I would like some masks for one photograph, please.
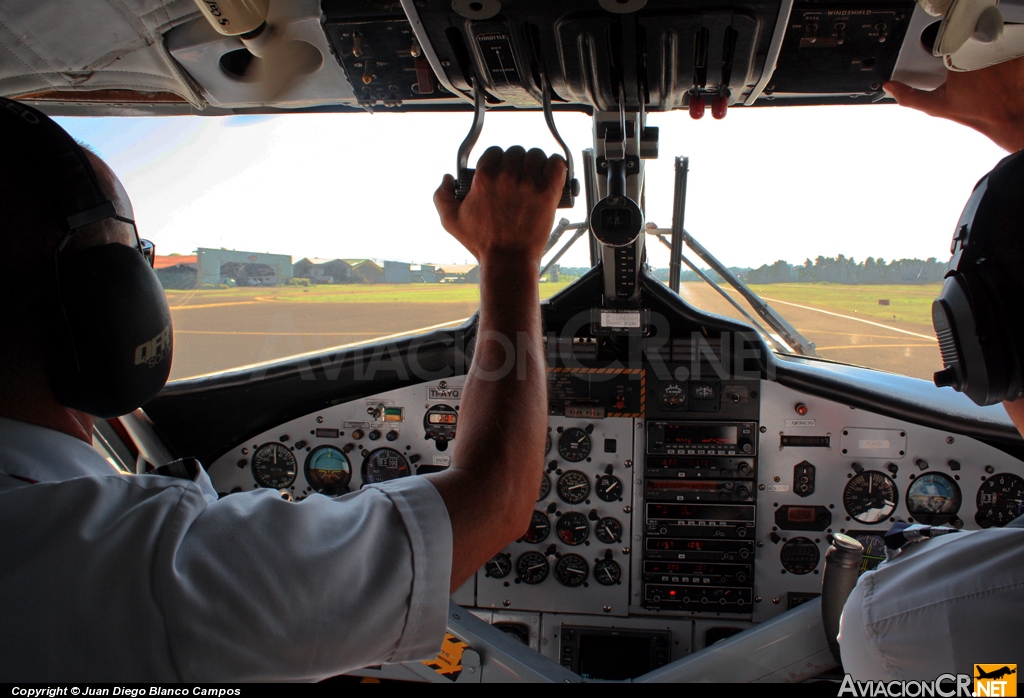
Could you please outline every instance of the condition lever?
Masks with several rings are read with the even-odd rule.
[[[469,155],[476,144],[482,131],[486,110],[484,89],[479,86],[478,80],[474,78],[472,82],[474,101],[474,117],[469,133],[458,149],[457,164],[457,176],[455,186],[455,195],[457,200],[463,200],[470,190],[476,169],[468,168]],[[554,123],[549,87],[547,81],[546,75],[541,74],[541,88],[543,95],[543,105],[545,120],[553,137],[563,150],[567,165],[566,179],[557,208],[573,208],[575,204],[575,197],[579,195],[580,187],[579,182],[574,175],[574,165],[572,155],[568,147],[558,132]]]

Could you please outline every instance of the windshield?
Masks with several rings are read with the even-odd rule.
[[[368,114],[206,117],[58,119],[74,136],[100,153],[120,176],[130,194],[141,234],[157,243],[158,271],[172,308],[175,334],[174,380],[330,348],[402,336],[458,324],[478,308],[478,270],[470,254],[441,229],[430,199],[444,172],[454,172],[456,151],[469,126],[471,114]],[[649,115],[648,124],[661,127],[660,160],[647,161],[646,210],[649,222],[671,228],[674,155],[691,158],[685,228],[810,341],[819,357],[927,378],[942,366],[930,326],[930,305],[939,288],[953,226],[975,182],[1005,153],[966,128],[891,106],[732,109],[724,121],[692,121],[685,112]],[[540,113],[489,113],[472,163],[486,146],[522,144],[557,151]],[[591,265],[585,235],[539,280],[542,299],[563,288]],[[680,293],[695,306],[747,321],[730,303],[685,268]],[[591,145],[591,119],[582,114],[558,113],[555,118],[580,167],[580,152]],[[647,243],[649,265],[656,278],[668,280],[668,250],[652,235]],[[585,199],[580,197],[574,210],[556,213],[574,224],[586,220]],[[687,250],[688,257],[702,270],[709,266]],[[573,236],[569,230],[546,260]]]

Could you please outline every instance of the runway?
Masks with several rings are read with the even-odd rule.
[[[768,296],[763,299],[810,341],[814,343],[818,356],[824,359],[868,367],[930,380],[934,372],[942,369],[941,359],[932,326],[901,322],[886,323],[873,318],[859,318],[807,303],[798,304],[777,300]],[[732,318],[747,322],[730,304],[711,288],[703,284],[681,284],[681,296],[695,306]],[[753,315],[748,306],[740,304]],[[762,326],[767,326],[755,315]]]
[[[313,303],[245,300],[238,302],[208,303],[172,307],[175,343],[171,379],[190,377],[354,343],[368,342],[417,330],[428,331],[447,325],[454,325],[477,311],[477,303],[461,302],[437,304],[411,303]]]
[[[258,294],[225,299],[210,295],[172,299],[175,346],[171,380],[200,375],[346,345],[376,341],[456,325],[478,309],[475,300],[434,303],[384,302],[297,302]],[[926,379],[943,367],[931,327],[901,322],[886,323],[876,319],[858,318],[811,304],[768,299],[765,299],[815,345],[819,357],[829,360],[865,366]],[[680,295],[696,307],[746,322],[744,318],[714,290],[703,284],[683,283]]]

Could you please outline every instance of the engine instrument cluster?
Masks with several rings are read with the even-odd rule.
[[[568,667],[593,666],[594,657],[573,655],[579,648],[636,646],[652,669],[818,596],[829,533],[846,532],[866,545],[861,571],[873,569],[886,557],[882,535],[897,521],[968,528],[1003,526],[1024,513],[1024,482],[1019,461],[976,440],[903,422],[800,393],[768,381],[665,380],[623,372],[592,386],[586,373],[552,372],[545,462],[529,527],[453,595],[453,600]],[[399,389],[309,414],[249,438],[209,466],[210,477],[221,494],[269,487],[294,502],[318,494],[336,497],[370,484],[449,468],[458,428],[462,378]]]

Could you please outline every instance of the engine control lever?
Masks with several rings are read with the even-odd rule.
[[[543,110],[546,123],[553,137],[561,147],[565,156],[567,166],[566,179],[564,184],[561,198],[557,208],[572,209],[575,204],[575,197],[579,196],[580,188],[579,182],[574,175],[574,164],[572,155],[570,150],[558,132],[554,122],[551,101],[551,93],[546,74],[541,72],[541,88],[543,100]]]
[[[469,156],[477,141],[482,131],[485,115],[485,94],[483,88],[479,86],[479,82],[475,77],[471,79],[474,101],[474,116],[470,131],[458,149],[457,162],[457,173],[455,187],[455,195],[457,200],[464,200],[470,189],[475,170],[468,167]]]
[[[840,649],[837,637],[839,632],[841,615],[846,602],[857,582],[864,552],[864,546],[853,537],[840,533],[834,533],[832,537],[831,544],[826,553],[822,582],[821,607],[823,624],[830,649],[837,663],[841,663]]]
[[[479,137],[483,127],[486,108],[484,91],[475,78],[472,81],[474,101],[474,118],[469,133],[458,149],[457,173],[455,192],[457,200],[463,200],[470,190],[475,170],[468,167],[469,156]],[[563,150],[567,165],[566,179],[560,200],[557,208],[573,208],[575,204],[575,197],[579,195],[580,187],[579,182],[574,176],[574,165],[572,155],[568,147],[558,132],[554,123],[549,88],[546,77],[542,73],[541,82],[545,120],[553,137]]]

